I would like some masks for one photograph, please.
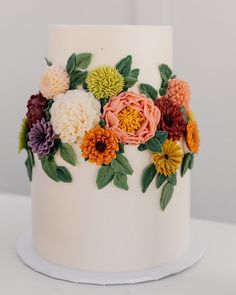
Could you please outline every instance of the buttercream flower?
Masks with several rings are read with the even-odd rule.
[[[31,128],[36,121],[41,120],[45,115],[44,110],[46,109],[48,102],[46,98],[41,95],[43,94],[39,93],[35,95],[32,95],[28,101],[27,106],[28,110],[26,115],[27,119],[28,126]]]
[[[195,116],[195,114],[191,111],[190,110],[187,114],[188,121],[189,120],[191,120],[196,121]]]
[[[41,121],[38,121],[34,124],[29,133],[29,139],[28,143],[29,147],[31,147],[33,153],[34,153],[38,154],[39,158],[41,158],[49,153],[54,144],[56,136],[53,130],[53,128],[50,122],[46,122],[44,118],[42,118]]]
[[[40,81],[40,91],[45,98],[49,99],[53,99],[58,95],[62,93],[64,93],[69,89],[69,85],[70,79],[68,74],[65,69],[60,67],[51,66],[47,68],[47,69],[43,74]]]
[[[95,163],[98,165],[106,164],[106,165],[110,163],[116,156],[116,152],[119,150],[118,141],[113,131],[106,129],[102,128],[99,126],[97,126],[86,133],[81,144],[82,156],[90,161],[90,162]]]
[[[187,127],[187,131],[186,140],[187,145],[190,151],[194,153],[198,153],[200,144],[200,140],[199,133],[198,129],[197,122],[192,120],[189,120]]]
[[[190,92],[190,88],[188,82],[183,80],[174,79],[170,79],[168,83],[168,89],[167,87],[166,97],[171,99],[174,105],[180,106],[178,107],[184,106],[187,111],[189,110]]]
[[[186,130],[186,124],[187,124],[179,107],[175,105],[173,105],[173,102],[169,99],[165,97],[160,97],[155,103],[155,104],[159,109],[161,113],[161,117],[159,123],[157,127],[157,130],[167,131],[168,133],[168,137],[169,139],[178,140],[182,137],[184,137]]]
[[[118,95],[123,89],[124,85],[124,77],[118,72],[116,68],[109,66],[102,66],[96,68],[89,73],[87,77],[86,82],[88,86],[89,91],[93,93],[93,94],[97,99],[108,98]]]
[[[105,119],[106,123],[106,127],[113,130],[119,142],[127,144],[137,144],[144,143],[152,137],[154,136],[156,129],[160,119],[160,112],[158,108],[154,104],[152,100],[142,95],[137,94],[132,92],[124,92],[116,97],[111,98],[104,108],[103,118]]]
[[[98,101],[94,98],[92,94],[85,91],[86,90],[70,90],[63,94],[58,95],[55,100],[50,110],[51,114],[51,120],[55,133],[58,134],[62,142],[72,144],[76,142],[80,143],[85,133],[97,125],[100,119],[100,105]]]
[[[180,146],[175,142],[171,140],[167,139],[163,145],[162,146],[162,153],[154,153],[153,156],[153,162],[155,165],[156,169],[158,172],[167,176],[175,173],[179,167],[182,161],[183,153]]]

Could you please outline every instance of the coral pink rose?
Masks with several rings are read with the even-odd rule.
[[[156,107],[151,99],[141,95],[131,92],[124,92],[115,97],[110,98],[108,102],[104,108],[103,118],[105,119],[107,128],[113,130],[118,139],[119,143],[132,144],[137,144],[144,143],[152,137],[154,136],[156,129],[160,119],[160,110]]]

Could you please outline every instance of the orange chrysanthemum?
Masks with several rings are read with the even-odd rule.
[[[197,153],[199,151],[200,141],[199,133],[198,128],[196,121],[190,120],[189,121],[187,125],[187,133],[186,140],[188,148],[194,153]]]
[[[168,83],[168,89],[167,87],[166,97],[171,99],[174,105],[180,106],[178,107],[184,106],[187,111],[189,111],[190,92],[190,88],[188,82],[184,81],[185,80],[171,79]]]
[[[118,141],[112,130],[105,129],[98,126],[96,127],[91,129],[84,136],[82,144],[81,143],[82,156],[90,161],[90,162],[95,163],[98,165],[106,164],[106,165],[110,163],[116,156],[116,152],[119,150]]]

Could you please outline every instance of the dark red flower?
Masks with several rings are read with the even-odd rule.
[[[169,99],[165,97],[160,97],[155,103],[155,104],[159,109],[161,113],[161,117],[159,123],[157,127],[157,130],[167,131],[168,133],[168,138],[174,140],[179,140],[180,138],[185,136],[186,129],[186,125],[187,123],[183,116],[183,114],[178,106],[173,105],[172,101]]]
[[[29,127],[32,128],[33,124],[37,122],[38,119],[39,121],[45,116],[44,109],[47,107],[48,101],[47,99],[43,97],[41,93],[37,93],[39,94],[33,95],[31,96],[27,104],[27,106],[28,110],[26,115],[27,117]]]

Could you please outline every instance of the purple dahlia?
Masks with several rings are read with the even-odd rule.
[[[34,153],[38,154],[39,158],[41,158],[49,153],[54,144],[56,136],[53,130],[53,128],[50,122],[46,122],[44,118],[42,118],[40,122],[39,119],[33,126],[30,131],[29,134],[29,139],[28,144],[31,148],[33,153]]]

